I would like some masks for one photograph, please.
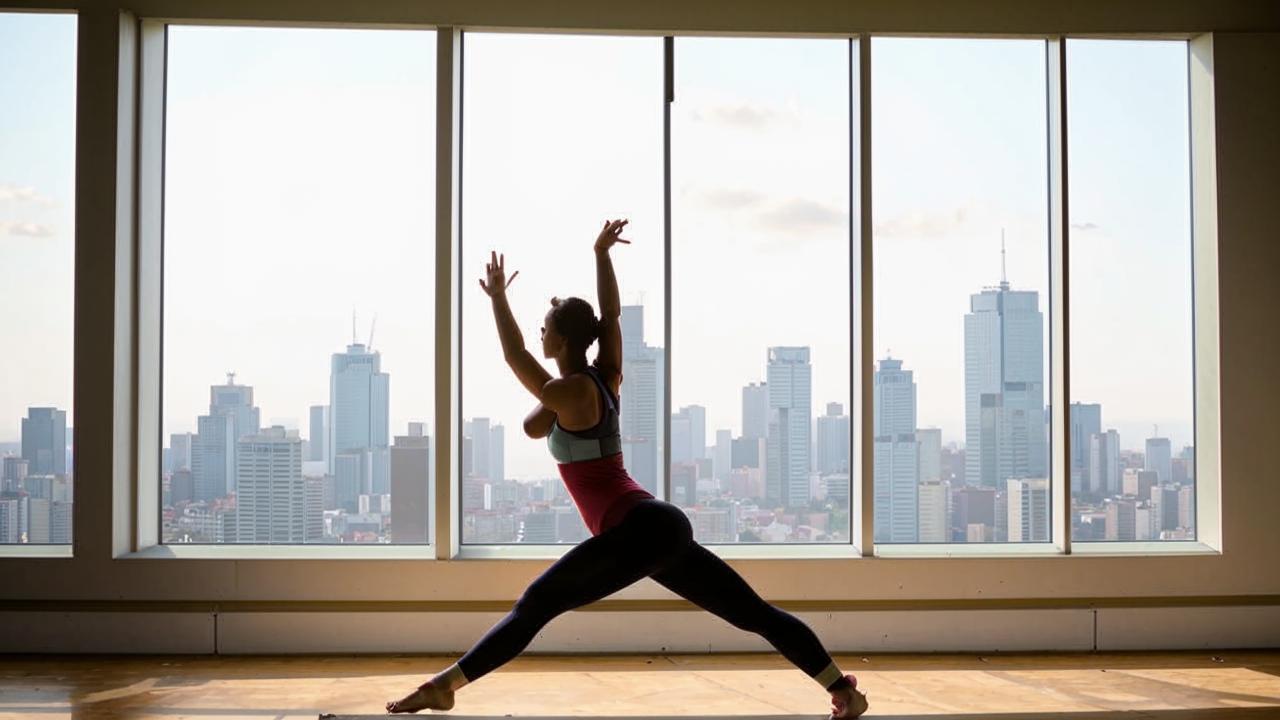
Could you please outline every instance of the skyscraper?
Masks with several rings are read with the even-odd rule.
[[[489,417],[478,417],[464,423],[464,436],[471,438],[471,475],[476,478],[491,479],[489,464],[490,460],[490,451],[491,429]]]
[[[916,388],[912,371],[902,370],[902,360],[887,357],[881,360],[873,378],[874,478],[874,537],[878,542],[899,543],[917,542],[919,537],[919,444],[916,439]]]
[[[715,433],[715,442],[713,456],[713,477],[722,483],[728,479],[732,468],[732,434],[730,429],[718,429]]]
[[[948,497],[950,486],[948,481],[922,481],[919,486],[918,497],[919,512],[918,529],[918,541],[924,543],[941,543],[950,541],[948,526]]]
[[[850,418],[843,413],[843,405],[833,402],[826,405],[826,414],[817,418],[817,471],[823,475],[848,472],[850,460]]]
[[[307,521],[307,493],[301,470],[302,458],[302,442],[296,430],[288,430],[278,425],[238,439],[237,448],[236,543],[302,543],[306,541]]]
[[[228,373],[226,385],[211,385],[209,414],[197,417],[197,433],[192,445],[192,472],[196,500],[206,500],[226,495],[236,489],[238,438],[257,434],[260,428],[260,411],[253,404],[253,387],[234,384],[235,373]]]
[[[647,346],[644,341],[643,305],[623,305],[620,318],[623,349],[623,380],[619,390],[620,426],[625,466],[630,474],[642,487],[657,495],[660,442],[660,421],[663,415],[663,349]]]
[[[502,423],[490,426],[489,456],[488,460],[489,478],[499,484],[505,480],[505,429]]]
[[[1043,478],[1007,480],[1008,542],[1045,542],[1049,541],[1048,480]]]
[[[691,405],[680,408],[671,418],[671,440],[672,444],[671,457],[672,464],[695,461],[705,457],[705,438],[706,416],[705,407],[698,405]]]
[[[408,436],[396,436],[390,450],[391,480],[391,539],[397,543],[427,543],[430,521],[428,514],[430,506],[430,439],[424,435],[423,423],[410,423]]]
[[[66,412],[52,407],[28,407],[28,417],[21,419],[21,456],[29,462],[28,473],[32,475],[65,475],[67,471],[65,458],[66,452]]]
[[[1043,318],[1038,306],[1038,292],[1011,290],[1007,281],[1002,279],[1000,285],[970,296],[970,311],[965,317],[966,484],[1000,488],[1008,478],[1045,477],[1047,473],[1047,440],[1045,434],[1043,339]]]
[[[1144,468],[1155,471],[1158,475],[1157,483],[1164,484],[1173,482],[1171,444],[1169,438],[1154,437],[1146,439],[1145,445]]]
[[[766,383],[760,382],[747,384],[742,390],[742,438],[767,438],[769,406],[768,388]]]
[[[328,439],[328,405],[311,405],[309,411],[309,434],[308,439],[309,443],[307,461],[328,461],[329,456],[327,447]],[[332,472],[332,468],[327,467],[326,471]]]
[[[1088,492],[1092,484],[1089,474],[1090,468],[1090,442],[1093,435],[1102,432],[1100,404],[1077,403],[1070,404],[1070,442],[1071,448],[1070,477],[1071,482],[1070,489],[1072,493]]]
[[[1119,457],[1119,440],[1117,431],[1112,428],[1103,433],[1096,433],[1090,436],[1089,476],[1089,485],[1085,491],[1093,497],[1098,499],[1118,494],[1121,489],[1121,467]]]
[[[767,381],[769,412],[766,482],[766,495],[782,503],[786,507],[804,507],[810,500],[809,476],[811,449],[812,395],[812,370],[809,347],[776,346],[767,349]]]
[[[924,483],[943,480],[941,428],[917,428],[916,437],[920,447],[920,482]]]
[[[331,357],[328,445],[326,449],[330,466],[338,476],[336,460],[339,454],[368,454],[368,461],[361,463],[370,476],[361,478],[361,492],[386,493],[389,488],[389,375],[380,371],[380,354],[354,341],[344,353],[334,353]]]
[[[167,470],[172,473],[191,470],[192,454],[194,436],[190,433],[171,433],[170,438],[170,464]]]

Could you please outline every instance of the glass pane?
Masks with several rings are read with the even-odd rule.
[[[556,378],[561,375],[557,362],[542,351],[541,330],[552,297],[584,299],[599,314],[593,245],[605,219],[629,218],[622,236],[632,243],[615,245],[610,254],[620,290],[623,361],[619,403],[623,462],[632,479],[658,496],[656,464],[662,403],[663,272],[662,153],[662,39],[656,38],[496,34],[465,35],[463,138],[462,361],[462,542],[470,544],[527,543],[577,543],[590,534],[549,453],[548,439],[527,437],[522,421],[538,403],[505,362],[491,302],[479,284],[492,251],[503,253],[507,277],[513,279],[506,294],[527,350]],[[596,359],[598,343],[586,351],[587,363]]]
[[[672,328],[671,501],[686,508],[701,543],[849,543],[851,282],[850,245],[850,99],[851,47],[849,40],[681,38],[675,42],[675,101],[672,107]]]
[[[874,378],[875,541],[879,543],[1017,542],[1050,541],[1049,463],[1047,146],[1045,44],[1042,40],[877,38],[873,42],[874,299],[876,368]]]
[[[1188,47],[1186,41],[1069,40],[1067,46],[1071,315],[1071,482],[1073,539],[1080,541],[1195,540],[1194,496],[1195,483],[1189,126]]]
[[[252,28],[173,26],[168,39],[164,229],[163,538],[174,543],[423,543],[429,541],[429,437],[425,423],[433,413],[435,32],[415,31]]]
[[[35,13],[0,13],[0,308],[4,308],[4,352],[0,375],[0,543],[69,544],[72,539],[72,413],[75,113],[77,24],[75,15]]]

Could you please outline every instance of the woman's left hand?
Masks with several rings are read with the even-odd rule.
[[[630,244],[630,240],[620,238],[620,234],[623,228],[629,221],[625,219],[620,220],[606,221],[595,242],[594,247],[596,251],[607,250],[617,242]]]
[[[510,278],[505,280],[504,255],[498,255],[495,251],[491,251],[491,262],[486,264],[487,284],[485,279],[479,279],[481,287],[491,298],[505,293],[505,289],[518,274],[518,270],[514,272]]]

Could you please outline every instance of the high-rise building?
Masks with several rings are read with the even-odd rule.
[[[1171,442],[1168,438],[1152,437],[1145,440],[1144,469],[1157,472],[1159,483],[1173,483]]]
[[[1119,438],[1116,430],[1110,429],[1103,433],[1096,433],[1090,436],[1089,485],[1086,491],[1089,495],[1095,498],[1109,497],[1121,493],[1121,472]]]
[[[390,450],[391,476],[391,540],[396,543],[427,543],[431,541],[429,536],[430,480],[431,473],[430,440],[424,433],[423,423],[410,423],[408,436],[396,436]]]
[[[491,432],[490,420],[486,417],[478,417],[464,423],[464,436],[471,439],[471,475],[478,478],[491,479],[489,472],[489,463]]]
[[[20,456],[5,456],[0,471],[0,491],[15,491],[21,489],[23,481],[29,473],[30,461]]]
[[[918,497],[919,512],[918,529],[918,541],[922,543],[942,543],[950,541],[948,504],[950,487],[950,482],[934,480],[926,481],[922,480],[919,486]]]
[[[257,434],[260,428],[260,411],[253,404],[253,387],[234,384],[235,373],[228,373],[227,384],[210,386],[210,399],[209,414],[197,417],[197,436],[193,439],[192,456],[192,472],[197,500],[208,500],[228,494],[236,489],[238,438]]]
[[[826,414],[817,418],[817,470],[819,474],[848,473],[850,468],[850,417],[844,414],[842,404],[831,402],[826,405]]]
[[[916,439],[916,388],[912,371],[903,370],[901,360],[888,357],[881,360],[873,379],[874,476],[874,536],[877,542],[896,543],[918,542],[919,510],[919,444]]]
[[[1070,489],[1072,493],[1087,493],[1092,486],[1092,482],[1089,476],[1090,466],[1090,442],[1094,434],[1102,433],[1101,416],[1101,405],[1075,402],[1070,404],[1070,443],[1071,449],[1070,478],[1071,482]]]
[[[488,454],[488,466],[490,479],[497,483],[502,483],[505,479],[505,428],[501,423],[490,426],[490,436]]]
[[[328,440],[328,434],[329,414],[327,405],[311,405],[309,411],[309,441],[307,461],[323,461],[328,462],[329,455],[327,446]],[[326,472],[330,472],[332,468],[326,466]]]
[[[389,464],[386,452],[389,447],[389,375],[380,371],[381,354],[357,342],[353,342],[344,353],[332,353],[331,361],[328,442],[329,467],[336,469],[336,459],[339,454],[358,454],[367,450],[370,457],[370,474],[367,479],[364,492],[385,493],[389,485]]]
[[[1050,537],[1049,522],[1049,493],[1048,480],[1043,478],[1007,480],[1007,536],[1009,542],[1048,542]]]
[[[689,405],[681,408],[671,418],[671,464],[696,461],[705,457],[705,434],[706,418],[705,407],[698,405]]]
[[[942,465],[942,453],[941,428],[917,428],[916,433],[916,439],[919,444],[920,463],[919,470],[921,483],[950,479],[943,476]]]
[[[664,411],[663,350],[644,344],[643,305],[623,305],[620,318],[623,350],[623,380],[619,390],[620,424],[625,467],[636,482],[653,494],[658,495],[659,460],[661,449],[661,432],[660,423]]]
[[[1108,498],[1105,504],[1106,520],[1105,541],[1134,541],[1136,537],[1136,515],[1137,503],[1135,499],[1129,498]]]
[[[987,542],[994,539],[996,508],[995,490],[991,488],[965,486],[952,489],[952,538],[962,540],[971,537],[971,528],[976,525],[987,529],[980,532]]]
[[[307,519],[307,504],[306,487],[302,475],[302,442],[296,430],[286,430],[283,426],[275,425],[239,439],[237,443],[236,543],[302,543],[306,541]]]
[[[170,437],[169,450],[170,448],[168,472],[173,473],[184,471],[190,471],[192,466],[193,434],[189,433],[171,433]]]
[[[1122,471],[1122,494],[1135,497],[1140,500],[1148,499],[1154,486],[1158,485],[1157,472],[1153,470],[1146,470],[1131,468],[1127,468]]]
[[[33,475],[63,475],[67,474],[66,457],[67,437],[66,412],[53,407],[29,407],[27,417],[21,420],[21,456],[29,462],[28,472]]]
[[[1151,519],[1151,534],[1154,539],[1159,539],[1162,532],[1176,530],[1179,524],[1178,511],[1178,490],[1172,486],[1158,485],[1150,489]]]
[[[769,400],[767,383],[763,382],[746,384],[742,390],[742,438],[766,438],[768,432]]]
[[[730,429],[717,429],[715,435],[715,442],[713,456],[713,477],[723,486],[723,482],[727,480],[732,466],[732,455],[733,439]]]
[[[966,484],[1002,488],[1008,478],[1047,477],[1047,447],[1044,394],[1043,323],[1036,291],[1014,291],[1003,278],[1000,285],[970,296],[970,310],[965,319]]]
[[[1179,487],[1177,499],[1178,515],[1178,526],[1190,531],[1194,531],[1195,527],[1195,497],[1194,486],[1190,485]]]
[[[767,348],[767,382],[769,413],[766,482],[766,494],[780,502],[785,507],[804,507],[810,500],[809,472],[811,451],[812,396],[812,367],[810,363],[810,349],[806,346],[778,346]]]

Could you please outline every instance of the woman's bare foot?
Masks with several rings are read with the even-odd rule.
[[[427,681],[402,699],[386,703],[387,713],[399,713],[404,712],[413,713],[422,709],[449,710],[454,706],[454,692],[438,687]]]
[[[832,712],[829,720],[847,720],[861,716],[868,708],[868,703],[865,694],[854,687],[850,686],[832,692]]]

